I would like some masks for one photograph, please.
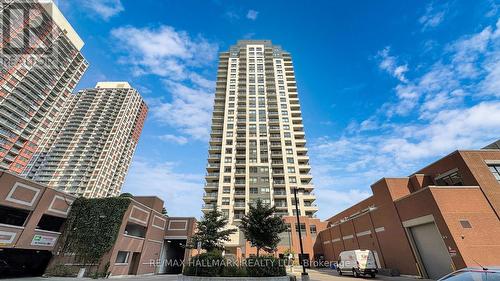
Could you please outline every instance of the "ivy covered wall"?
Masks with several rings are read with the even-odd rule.
[[[89,199],[81,197],[75,200],[73,203],[62,234],[62,249],[64,253],[74,253],[76,260],[84,264],[91,264],[98,263],[105,253],[111,250],[117,238],[120,227],[122,223],[123,217],[131,202],[130,198],[124,197],[98,198]]]

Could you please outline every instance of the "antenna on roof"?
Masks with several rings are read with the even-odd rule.
[[[473,258],[471,258],[475,263],[479,265],[482,269],[483,270],[485,271],[489,269],[483,266]]]

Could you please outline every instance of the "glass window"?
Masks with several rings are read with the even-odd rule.
[[[487,166],[489,167],[489,168],[493,175],[500,184],[500,164],[492,164]]]
[[[317,232],[316,226],[314,225],[310,225],[310,230],[311,234],[316,234]]]
[[[439,186],[462,186],[463,184],[462,178],[461,177],[457,170],[454,172],[450,173],[443,176],[440,176],[436,177],[436,184]]]
[[[128,260],[129,252],[123,251],[118,251],[118,252],[115,263],[124,264],[128,263]]]

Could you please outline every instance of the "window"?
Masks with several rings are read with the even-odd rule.
[[[30,211],[10,207],[4,206],[0,206],[0,223],[3,224],[19,226],[24,226],[25,222],[26,221]]]
[[[310,232],[313,236],[314,235],[317,233],[317,230],[315,225],[310,225]]]
[[[224,177],[223,180],[224,183],[230,183],[231,181],[231,177]]]
[[[228,197],[223,197],[222,200],[222,205],[229,205],[230,202],[230,198]]]
[[[230,187],[223,187],[223,193],[225,194],[229,194],[230,192]]]
[[[493,175],[500,184],[500,164],[492,164],[487,166],[489,167],[489,168]]]
[[[289,180],[290,183],[296,183],[297,182],[296,177],[290,177]]]
[[[224,172],[226,173],[230,173],[231,171],[231,166],[227,166],[225,167],[224,168]]]
[[[129,252],[121,251],[119,251],[117,255],[115,263],[120,264],[124,264],[128,263],[128,260]]]
[[[454,171],[453,170],[449,172],[448,172],[443,175],[436,177],[436,184],[439,186],[462,186],[463,184],[462,178],[458,172],[458,170]]]
[[[295,173],[295,168],[293,167],[288,167],[288,172],[291,173]]]
[[[252,183],[257,183],[258,179],[257,177],[250,177],[249,182]]]
[[[62,227],[62,226],[66,220],[65,218],[58,217],[50,215],[44,214],[41,218],[36,227],[38,229],[56,232],[60,232]]]
[[[259,189],[255,187],[251,187],[250,190],[250,194],[258,194],[258,191]]]
[[[306,227],[304,223],[301,223],[300,226],[300,231],[302,235],[306,235]],[[298,224],[295,224],[295,229],[297,233],[299,232],[299,228]]]
[[[287,163],[292,163],[293,164],[294,163],[294,159],[289,157],[288,159],[287,157]]]
[[[129,222],[128,222],[124,231],[124,234],[137,237],[144,238],[146,233],[146,227],[145,227],[141,225]]]

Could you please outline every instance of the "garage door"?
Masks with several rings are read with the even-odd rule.
[[[418,253],[429,278],[433,279],[437,279],[453,271],[451,266],[452,262],[448,252],[440,234],[434,222],[420,225],[411,227],[410,229],[416,249]]]

